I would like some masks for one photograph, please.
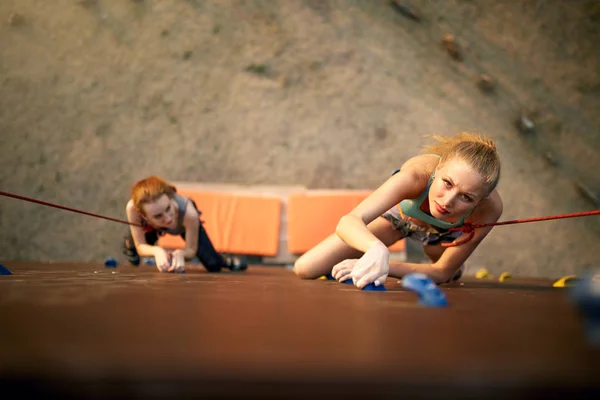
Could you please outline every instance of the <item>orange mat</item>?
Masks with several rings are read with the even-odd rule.
[[[217,251],[223,253],[266,256],[274,256],[278,253],[279,234],[281,219],[281,199],[272,197],[243,195],[213,191],[186,189],[178,189],[178,192],[193,199],[202,213],[201,218],[204,222],[204,227]],[[184,247],[184,241],[180,236],[166,235],[159,239],[159,245],[166,248],[175,249]]]
[[[294,254],[301,254],[309,250],[334,232],[341,217],[351,211],[371,193],[370,191],[338,191],[311,191],[301,194],[291,195],[288,199],[287,211],[288,241],[288,250]],[[401,240],[389,247],[390,251],[395,252],[405,251],[405,240]]]

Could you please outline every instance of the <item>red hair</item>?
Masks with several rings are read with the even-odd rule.
[[[171,198],[173,197],[177,189],[158,176],[152,176],[139,181],[132,186],[131,193],[131,198],[135,208],[139,213],[143,214],[142,205],[154,201],[164,194]]]

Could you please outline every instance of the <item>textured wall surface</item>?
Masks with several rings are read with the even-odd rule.
[[[2,0],[0,12],[0,189],[122,219],[131,183],[155,173],[171,180],[255,184],[305,185],[312,188],[375,188],[424,143],[424,134],[450,134],[464,130],[485,132],[497,140],[504,167],[499,189],[506,207],[502,220],[584,211],[600,207],[576,189],[578,184],[591,193],[600,188],[600,93],[599,8],[594,0],[564,3],[539,1],[412,1],[422,17],[421,23],[405,18],[384,1],[331,1],[57,0]],[[0,198],[0,258],[20,260],[102,260],[108,255],[120,255],[118,248],[124,225],[7,198]],[[600,216],[497,227],[470,259],[468,266],[532,275],[563,275],[600,262],[600,255],[594,249],[600,238]],[[440,44],[443,35],[454,34],[463,54],[462,63],[452,59]],[[536,131],[524,136],[514,128],[514,120],[523,109],[536,123]],[[495,94],[483,94],[474,82],[484,72],[497,81]]]

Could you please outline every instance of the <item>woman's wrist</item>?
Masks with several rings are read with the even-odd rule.
[[[387,251],[387,246],[382,242],[380,240],[376,239],[377,240],[370,241],[368,244],[368,249],[377,248],[377,247],[381,248],[385,248]]]

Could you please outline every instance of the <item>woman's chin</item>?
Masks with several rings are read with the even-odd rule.
[[[452,217],[452,214],[443,214],[436,211],[433,211],[431,214],[437,219],[441,221],[449,222]]]

